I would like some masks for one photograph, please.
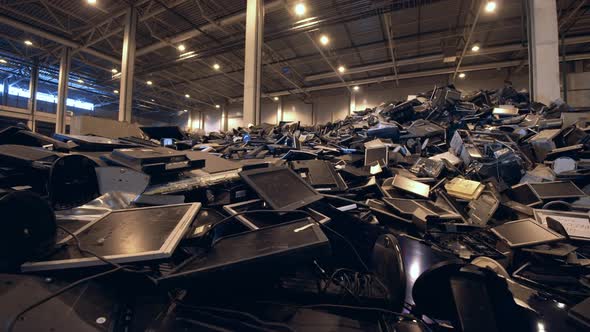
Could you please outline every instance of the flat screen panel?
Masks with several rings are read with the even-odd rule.
[[[201,203],[193,203],[114,211],[80,229],[75,233],[82,247],[113,262],[118,263],[142,261],[169,257],[178,244],[194,218],[200,207]],[[106,264],[95,257],[79,251],[73,238],[68,236],[58,244],[59,248],[43,261],[26,263],[22,267],[22,271],[36,271],[100,265]]]
[[[560,198],[568,198],[581,197],[585,196],[584,192],[579,189],[576,185],[569,181],[567,182],[556,182],[534,183],[530,184],[532,188],[541,199]]]
[[[396,175],[392,182],[392,186],[403,191],[427,198],[429,197],[430,187],[429,185],[407,178],[402,176]]]
[[[539,244],[553,242],[565,239],[564,237],[557,233],[537,223],[531,219],[525,219],[516,221],[509,222],[491,229],[492,232],[507,242],[510,247],[516,247]]]
[[[304,206],[323,198],[324,197],[319,194],[308,184],[304,180],[291,170],[287,168],[272,167],[272,168],[256,169],[240,172],[240,176],[249,184],[256,193],[274,209],[296,209]]]
[[[513,186],[509,192],[508,190],[508,195],[513,201],[529,206],[533,206],[541,203],[542,202],[535,192],[530,186],[529,184],[525,183],[519,185]]]

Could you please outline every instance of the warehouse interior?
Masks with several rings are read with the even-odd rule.
[[[0,323],[6,331],[275,331],[584,331],[590,329],[590,1],[579,0],[0,0],[0,213],[4,230],[0,232],[0,302]]]

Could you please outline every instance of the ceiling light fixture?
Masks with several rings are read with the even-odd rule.
[[[111,71],[113,74],[117,74],[118,72],[119,71],[115,68],[111,69]]]
[[[474,52],[478,52],[481,48],[479,43],[474,43],[472,46],[471,50]]]
[[[91,5],[95,5],[97,2],[97,0],[87,0],[87,3]]]
[[[189,111],[185,109],[182,111],[186,113]]]
[[[339,66],[338,69],[338,70],[340,73],[344,73],[346,70],[347,69],[343,66]]]
[[[216,70],[220,70],[221,66],[217,63],[216,62],[213,66],[213,69]]]
[[[77,82],[81,84],[85,82],[81,79],[78,79]]]
[[[4,59],[0,59],[0,63],[6,64],[8,62]]]
[[[294,10],[297,16],[303,16],[306,12],[306,8],[305,4],[301,3],[299,3],[295,5]]]
[[[354,86],[353,89],[355,91],[359,91],[360,87],[359,89],[359,86]]]
[[[274,102],[275,101],[279,101],[279,97],[278,96],[274,96],[276,97],[273,97]]]
[[[150,80],[149,80],[145,83],[148,85],[152,85],[154,83]]]
[[[28,40],[25,40],[24,43],[25,45],[29,46],[33,45],[32,41]]]
[[[221,106],[217,104],[216,106],[215,104],[215,108],[219,109]]]
[[[190,98],[190,95],[189,94],[185,94],[186,99],[187,98]]]
[[[186,48],[184,44],[180,44],[179,46],[178,44],[178,50],[182,52],[186,50]]]
[[[119,90],[115,90],[113,91],[115,94],[119,94]]]
[[[496,10],[497,4],[495,1],[489,1],[486,3],[485,10],[485,11],[489,13],[493,13]]]
[[[461,73],[457,76],[459,76],[459,78],[463,79],[464,77],[465,79],[466,75],[465,73]]]
[[[325,46],[329,44],[330,40],[326,35],[321,35],[320,38],[320,43]]]

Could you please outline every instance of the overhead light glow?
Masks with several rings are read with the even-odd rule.
[[[473,44],[471,50],[474,52],[478,52],[480,49],[480,45],[476,43],[477,44]]]
[[[220,107],[221,106],[217,104],[216,106],[215,104],[215,108],[219,109]]]
[[[180,44],[179,46],[178,44],[178,50],[182,52],[186,50],[186,48],[184,44]]]
[[[185,109],[182,111],[186,113],[189,111]]]
[[[495,12],[497,5],[495,1],[488,1],[485,7],[485,11],[489,13]]]
[[[329,44],[330,40],[326,35],[322,35],[320,38],[320,43],[325,46]]]
[[[81,79],[78,79],[77,82],[81,84],[85,82]]]
[[[151,99],[151,102],[155,102],[155,100],[153,99]]]
[[[118,72],[119,71],[115,68],[111,69],[111,71],[113,74],[117,74]]]
[[[113,91],[115,94],[119,94],[119,90],[115,90]]]
[[[28,40],[25,40],[24,43],[25,45],[29,46],[33,45],[32,41]]]
[[[152,85],[154,83],[150,80],[149,80],[145,83],[148,85]]]
[[[275,101],[279,101],[279,97],[278,96],[274,96],[276,97],[273,97],[274,102]]]
[[[4,59],[0,59],[0,63],[6,64],[8,62]]]
[[[189,94],[185,94],[186,99],[187,98],[190,98],[190,95]]]
[[[340,73],[344,73],[346,70],[347,69],[343,66],[339,66],[338,69],[338,70]]]
[[[464,77],[465,79],[466,75],[465,73],[461,73],[457,76],[459,76],[459,78],[463,79]]]
[[[87,3],[91,5],[95,5],[97,2],[97,0],[87,0]]]
[[[213,65],[213,69],[216,70],[220,70],[221,67],[220,66],[218,63],[216,63]]]
[[[359,86],[354,86],[353,89],[355,91],[359,91],[360,87],[359,89]]]
[[[306,12],[306,8],[305,4],[301,3],[298,3],[295,7],[294,9],[297,16],[303,16]]]

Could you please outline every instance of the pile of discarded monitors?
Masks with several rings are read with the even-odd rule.
[[[564,306],[572,330],[590,328],[590,112],[575,110],[559,100],[549,106],[529,101],[528,94],[509,87],[466,95],[449,86],[355,113],[338,122],[306,127],[297,122],[255,126],[193,137],[175,127],[144,127],[145,137],[104,138],[99,136],[57,134],[49,138],[19,126],[0,130],[0,213],[2,220],[0,252],[0,279],[23,278],[40,286],[48,278],[64,281],[65,291],[45,285],[37,296],[14,284],[12,292],[0,292],[3,303],[16,302],[0,311],[8,330],[31,330],[50,313],[44,303],[87,281],[125,294],[125,298],[149,296],[166,315],[123,314],[113,308],[109,328],[176,330],[189,327],[205,330],[318,330],[317,320],[366,320],[389,331],[476,330],[487,324],[489,331],[538,330],[540,317],[519,295],[524,290]],[[399,242],[411,240],[448,259],[417,274]],[[268,313],[278,303],[289,307],[289,314]]]

